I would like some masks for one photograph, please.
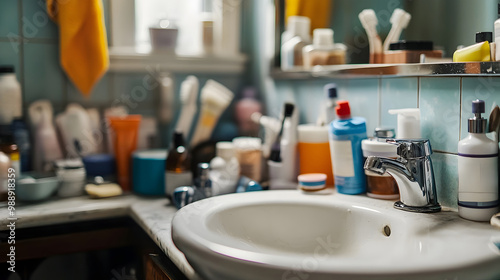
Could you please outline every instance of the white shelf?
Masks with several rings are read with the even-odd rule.
[[[153,71],[158,72],[187,73],[200,73],[223,74],[228,74],[235,75],[243,73],[247,59],[246,55],[242,54],[230,57],[206,56],[178,56],[172,53],[141,52],[133,48],[111,48],[109,52],[110,54],[110,71],[115,72],[149,72]]]

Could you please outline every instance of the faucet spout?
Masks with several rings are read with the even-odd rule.
[[[431,158],[430,157],[432,151],[428,140],[389,140],[386,142],[398,145],[398,151],[399,159],[394,159],[371,156],[367,158],[364,168],[375,173],[382,174],[386,172],[395,178],[400,192],[400,200],[394,204],[395,208],[407,211],[424,213],[437,212],[442,209],[438,203]]]

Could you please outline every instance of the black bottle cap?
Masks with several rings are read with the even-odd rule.
[[[485,102],[482,100],[477,99],[477,100],[472,101],[472,113],[476,114],[480,114],[485,113]]]
[[[175,131],[173,135],[173,145],[174,147],[185,146],[185,142],[183,136],[184,135],[180,132]]]
[[[0,65],[0,74],[7,73],[14,73],[14,66],[12,65]]]
[[[433,49],[433,42],[431,41],[397,41],[399,42],[392,43],[390,44],[389,49],[390,50],[405,50],[424,51],[432,51]]]
[[[478,32],[476,33],[475,42],[478,43],[488,41],[490,44],[493,40],[493,36],[492,32]]]
[[[337,85],[334,83],[329,83],[324,86],[324,90],[326,93],[328,98],[337,98]]]

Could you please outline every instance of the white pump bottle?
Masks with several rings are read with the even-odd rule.
[[[458,211],[460,216],[466,219],[477,221],[489,221],[492,216],[498,211],[499,202],[498,191],[498,143],[488,138],[485,133],[486,129],[487,120],[481,117],[481,113],[485,113],[485,103],[481,100],[476,100],[472,102],[472,112],[476,115],[468,120],[468,136],[460,141],[458,145],[458,175],[459,179],[458,196]]]

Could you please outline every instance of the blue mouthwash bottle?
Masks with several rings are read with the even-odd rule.
[[[335,181],[335,185],[339,193],[348,194],[360,194],[366,192],[366,180],[364,170],[364,160],[362,152],[361,143],[362,139],[367,139],[366,126],[366,120],[361,117],[351,117],[350,107],[348,101],[337,101],[336,114],[338,118],[331,122],[329,126],[329,136],[331,156]]]

